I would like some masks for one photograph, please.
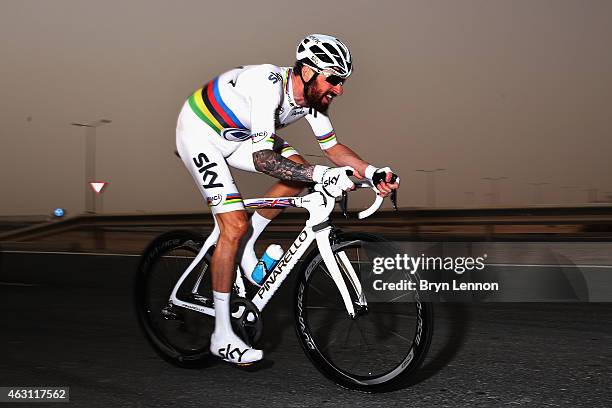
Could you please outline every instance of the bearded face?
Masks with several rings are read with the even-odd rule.
[[[334,86],[327,82],[324,75],[320,74],[315,77],[307,88],[304,96],[308,105],[318,111],[326,114],[332,101],[335,97],[340,96],[343,92],[343,85],[339,84]]]

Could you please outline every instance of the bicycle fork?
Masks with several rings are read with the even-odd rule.
[[[357,313],[354,305],[358,306],[360,311],[367,308],[367,302],[364,295],[360,281],[349,259],[344,251],[339,252],[334,257],[330,242],[330,237],[331,227],[327,227],[315,233],[316,242],[325,265],[330,275],[337,287],[342,298],[348,314],[353,319],[357,317]],[[343,275],[345,276],[355,292],[357,299],[353,302]]]

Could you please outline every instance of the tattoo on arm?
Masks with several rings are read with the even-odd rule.
[[[279,179],[297,181],[312,182],[313,172],[313,166],[306,166],[292,161],[271,150],[262,150],[253,153],[254,167],[259,171]]]

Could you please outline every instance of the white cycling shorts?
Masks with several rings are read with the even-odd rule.
[[[254,166],[252,155],[252,143],[250,139],[242,142],[225,140],[194,113],[188,103],[185,103],[179,115],[176,131],[176,142],[177,150],[183,162],[196,183],[200,192],[205,199],[213,214],[239,210],[244,210],[242,198],[231,174],[229,166],[251,172],[258,172]],[[286,158],[299,153],[281,138],[275,135],[274,150]]]

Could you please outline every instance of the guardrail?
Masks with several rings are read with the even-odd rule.
[[[579,207],[476,208],[404,209],[397,211],[382,211],[367,220],[356,223],[356,219],[345,219],[340,213],[334,213],[334,224],[344,227],[358,226],[363,229],[383,229],[408,235],[452,233],[472,235],[512,234],[512,227],[516,227],[516,233],[559,233],[581,233],[612,234],[612,206],[594,205]],[[139,214],[80,215],[63,220],[34,225],[0,234],[0,241],[11,242],[30,241],[76,229],[90,228],[95,230],[123,227],[127,229],[147,227],[211,227],[213,223],[210,213],[205,212],[187,213]],[[275,231],[302,225],[306,215],[301,212],[285,212],[278,217],[271,226]],[[471,232],[461,227],[473,227]],[[550,227],[558,227],[554,232]],[[549,227],[543,232],[542,227]]]

